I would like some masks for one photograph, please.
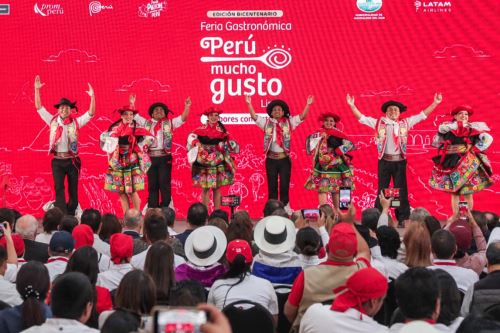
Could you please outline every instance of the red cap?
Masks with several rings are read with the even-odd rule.
[[[330,234],[330,238],[328,243],[329,253],[335,257],[344,259],[346,258],[353,257],[357,250],[357,241],[356,234],[352,225],[348,223],[342,222],[335,225],[332,229]]]
[[[116,264],[120,264],[123,259],[129,258],[133,256],[133,238],[128,235],[120,233],[116,233],[110,236],[110,244],[111,260]]]
[[[211,107],[210,107],[204,111],[203,112],[202,114],[206,116],[207,116],[212,113],[222,114],[223,112],[224,111],[214,106],[213,106]]]
[[[23,238],[18,234],[12,234],[12,237],[17,257],[22,257],[24,254],[25,250],[25,246]],[[6,248],[6,239],[3,235],[0,239],[0,246]]]
[[[92,246],[94,242],[94,237],[92,228],[88,225],[84,224],[79,224],[74,229],[73,228],[72,235],[75,240],[75,249],[78,249],[84,246]]]
[[[248,242],[244,240],[238,239],[237,239],[228,243],[226,251],[226,257],[229,263],[233,262],[237,255],[241,255],[244,256],[246,264],[247,263],[252,263],[253,259],[251,248]]]
[[[472,230],[469,224],[466,220],[458,220],[450,226],[449,230],[455,237],[456,243],[459,250],[465,251],[469,249],[471,245],[472,241]]]
[[[453,110],[452,108],[451,115],[453,116],[457,114],[461,111],[467,111],[468,115],[471,116],[474,112],[471,106],[467,105],[458,105],[460,106],[456,106]]]

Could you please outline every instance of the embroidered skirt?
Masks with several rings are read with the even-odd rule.
[[[329,163],[320,163],[319,156],[326,156],[324,155],[317,155],[312,171],[304,186],[307,189],[316,191],[320,193],[335,193],[339,192],[340,187],[350,187],[354,191],[354,185],[352,180],[353,174],[352,168],[346,164],[342,158],[338,156],[331,156]]]
[[[192,181],[194,187],[199,187],[204,189],[217,188],[224,186],[233,184],[234,182],[235,165],[233,160],[229,153],[223,152],[218,149],[216,145],[202,145],[201,149],[199,150],[197,158],[192,167]]]
[[[116,150],[109,160],[109,167],[105,177],[104,189],[109,191],[129,194],[140,190],[144,190],[144,180],[147,170],[151,164],[148,155],[141,152],[134,152],[130,153]]]

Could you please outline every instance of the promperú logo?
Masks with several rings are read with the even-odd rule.
[[[34,12],[42,16],[59,15],[65,14],[64,13],[63,7],[59,4],[44,4],[38,5],[38,3],[35,3],[34,8]]]
[[[113,9],[113,6],[111,5],[102,5],[101,2],[97,1],[93,1],[89,3],[89,13],[91,17],[93,14],[97,14],[106,9]]]
[[[159,17],[162,11],[166,10],[167,6],[167,1],[152,0],[148,3],[142,5],[138,7],[138,16],[146,18],[151,17],[156,18],[154,17]]]
[[[382,0],[357,0],[356,4],[357,4],[358,9],[364,12],[369,13],[373,13],[379,10],[382,6]]]

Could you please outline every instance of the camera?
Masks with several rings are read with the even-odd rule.
[[[153,333],[199,333],[201,325],[205,324],[208,320],[207,312],[195,308],[185,307],[178,307],[158,306],[153,308]]]

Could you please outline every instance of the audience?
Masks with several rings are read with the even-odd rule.
[[[106,214],[102,215],[101,222],[101,227],[98,234],[100,239],[105,242],[109,243],[110,238],[113,234],[122,232],[122,226],[116,215],[108,213],[109,214]]]
[[[42,263],[46,263],[49,257],[48,252],[48,244],[36,241],[35,240],[37,233],[38,226],[38,222],[34,216],[30,215],[24,215],[17,220],[16,225],[16,231],[23,239],[25,247],[24,259],[27,261],[36,260]]]
[[[184,247],[187,238],[195,229],[205,225],[207,223],[208,213],[207,207],[203,203],[198,202],[191,205],[188,210],[187,217],[187,227],[185,231],[175,236],[182,244]]]
[[[94,241],[93,246],[98,252],[106,255],[109,257],[111,256],[110,249],[110,245],[102,240],[99,236],[99,232],[101,227],[101,215],[99,211],[95,209],[89,208],[91,209],[86,209],[82,212],[81,219],[81,224],[89,225],[92,229],[94,234]]]
[[[66,231],[56,231],[52,236],[49,245],[49,258],[46,264],[45,264],[48,270],[51,282],[53,282],[56,277],[64,272],[66,268],[69,259],[74,249],[75,245],[75,241],[70,233]]]
[[[73,230],[79,223],[78,219],[74,216],[70,215],[64,215],[59,224],[58,229],[60,231],[66,231],[71,234]]]
[[[316,230],[311,227],[305,227],[298,230],[296,237],[296,247],[299,254],[299,259],[301,262],[303,270],[304,269],[311,266],[316,266],[322,261],[319,257],[319,253],[322,248],[321,244],[321,240],[320,236]]]
[[[169,301],[170,291],[175,284],[174,261],[174,254],[171,246],[166,241],[157,241],[152,245],[147,254],[143,271],[150,275],[154,282],[156,287],[156,304],[161,305],[168,305]]]
[[[49,244],[51,238],[53,233],[57,231],[64,214],[59,208],[55,207],[50,209],[44,214],[42,222],[43,228],[43,232],[35,237],[35,241],[43,243]]]
[[[123,227],[122,232],[127,235],[131,236],[134,240],[140,238],[141,236],[142,220],[142,216],[140,211],[136,209],[130,209],[125,212],[123,220]]]
[[[133,241],[132,237],[121,233],[111,235],[110,242],[111,260],[113,263],[109,270],[98,274],[97,285],[106,288],[111,291],[117,288],[124,275],[133,269],[132,265],[130,263],[133,253]]]

